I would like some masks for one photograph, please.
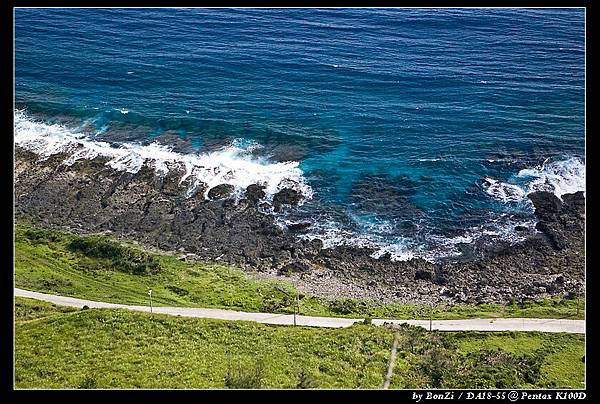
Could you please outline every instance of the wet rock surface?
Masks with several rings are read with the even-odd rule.
[[[116,236],[131,238],[139,242],[197,260],[229,263],[267,277],[284,276],[305,292],[320,296],[365,298],[385,302],[423,303],[458,302],[479,303],[498,302],[554,296],[581,295],[584,291],[585,250],[584,245],[585,215],[585,197],[582,192],[563,196],[562,200],[549,193],[537,192],[529,195],[536,209],[539,233],[516,245],[501,245],[486,251],[484,255],[457,262],[432,263],[424,260],[392,261],[388,254],[376,259],[370,256],[376,251],[366,248],[343,246],[325,249],[321,240],[304,240],[295,236],[303,226],[282,229],[259,205],[263,204],[264,188],[250,185],[237,205],[230,196],[234,189],[218,186],[208,191],[208,200],[201,185],[191,196],[186,193],[190,184],[179,182],[183,172],[171,171],[165,176],[157,176],[153,167],[145,166],[136,174],[116,171],[105,165],[106,159],[81,160],[70,166],[62,165],[65,155],[55,155],[43,162],[34,154],[17,147],[15,151],[15,216],[37,225],[66,229],[79,233],[110,231]],[[273,208],[291,209],[302,200],[302,194],[285,188],[273,197]]]
[[[290,206],[297,205],[301,201],[303,197],[301,193],[293,189],[285,188],[275,194],[273,198],[273,209],[277,212],[281,211],[283,206],[286,205]]]
[[[221,184],[214,187],[209,190],[207,195],[209,199],[214,200],[224,199],[233,196],[235,188],[232,184]]]

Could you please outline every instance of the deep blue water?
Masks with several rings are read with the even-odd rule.
[[[148,142],[166,132],[190,141],[198,154],[221,148],[237,139],[262,146],[253,152],[274,161],[297,160],[315,196],[285,220],[312,219],[314,235],[378,242],[399,253],[435,249],[474,230],[510,236],[515,225],[533,218],[526,198],[501,199],[509,189],[490,190],[490,180],[514,185],[528,193],[531,177],[519,175],[520,170],[557,162],[567,173],[567,186],[573,187],[572,166],[584,162],[585,29],[583,9],[74,9],[16,9],[15,14],[15,103],[30,116],[73,129],[84,124],[89,134],[108,141]]]

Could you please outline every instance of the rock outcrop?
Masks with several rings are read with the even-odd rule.
[[[70,167],[62,163],[66,156],[57,154],[42,162],[36,155],[17,147],[15,151],[15,212],[17,219],[45,226],[66,228],[79,233],[108,232],[168,251],[178,251],[199,260],[225,262],[256,271],[287,276],[310,293],[338,297],[342,296],[415,303],[442,302],[506,302],[510,300],[583,293],[585,261],[584,237],[585,221],[585,198],[582,192],[563,196],[562,201],[552,194],[539,192],[530,195],[539,221],[537,228],[541,233],[513,246],[499,246],[480,257],[460,262],[433,263],[420,259],[399,262],[391,260],[388,254],[375,260],[372,249],[347,246],[324,248],[320,240],[304,240],[295,236],[310,226],[305,223],[292,224],[283,229],[276,224],[274,216],[261,207],[266,193],[261,185],[250,185],[236,203],[231,185],[221,184],[208,190],[200,184],[191,196],[187,192],[191,184],[179,182],[184,173],[173,171],[164,176],[157,176],[153,168],[145,166],[135,174],[116,171],[106,165],[106,159],[80,160]],[[302,200],[302,194],[287,187],[273,196],[273,210],[291,209]]]

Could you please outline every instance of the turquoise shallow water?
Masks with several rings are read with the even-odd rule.
[[[433,256],[456,253],[457,245],[482,237],[516,240],[522,235],[513,228],[519,224],[531,229],[533,216],[525,193],[544,188],[559,194],[584,188],[585,149],[584,120],[585,38],[583,9],[177,9],[18,9],[15,13],[15,100],[18,111],[17,139],[24,134],[44,136],[43,125],[55,124],[70,133],[84,132],[91,140],[111,142],[116,148],[125,142],[147,145],[166,133],[189,143],[187,153],[215,153],[212,157],[253,161],[269,169],[258,170],[276,182],[288,174],[273,174],[277,162],[294,161],[312,195],[298,211],[282,216],[281,221],[311,220],[313,225],[306,237],[321,237],[332,243],[374,244],[401,257],[414,255]]]

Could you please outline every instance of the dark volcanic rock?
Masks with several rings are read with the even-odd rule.
[[[311,227],[311,223],[309,222],[301,222],[297,223],[291,223],[287,225],[287,228],[292,231],[302,231],[307,229]]]
[[[431,280],[433,277],[432,273],[428,271],[424,270],[417,270],[415,273],[415,277],[414,275],[415,280]]]
[[[264,186],[255,184],[251,184],[246,188],[245,197],[247,200],[253,204],[256,204],[262,199],[266,196],[266,194],[264,190],[265,188]]]
[[[274,218],[257,207],[264,196],[264,189],[257,185],[248,187],[244,199],[237,204],[231,198],[233,187],[224,183],[211,189],[207,201],[203,195],[206,186],[200,186],[196,194],[190,197],[187,193],[189,184],[178,184],[183,173],[174,171],[162,177],[155,175],[153,167],[145,166],[136,174],[118,172],[106,165],[107,159],[80,160],[71,166],[62,164],[67,155],[56,155],[41,162],[35,154],[16,148],[15,153],[15,218],[44,226],[68,228],[77,233],[107,231],[168,251],[177,251],[177,255],[190,254],[194,261],[219,261],[270,273],[282,273],[302,279],[307,290],[320,295],[416,303],[439,302],[507,302],[511,300],[551,296],[581,295],[584,291],[585,249],[584,239],[585,219],[585,197],[582,192],[563,196],[563,201],[547,193],[535,193],[531,195],[539,222],[537,228],[544,232],[515,245],[498,245],[473,259],[439,265],[420,259],[394,261],[389,253],[375,260],[373,249],[350,246],[324,248],[321,239],[303,240],[294,235],[308,224],[298,223],[287,229],[278,228]],[[297,205],[303,196],[293,189],[284,189],[274,196],[273,205],[280,207]],[[384,206],[384,195],[393,196],[398,206],[404,206],[411,184],[403,184],[404,191],[384,190],[378,203]]]
[[[293,189],[285,188],[275,194],[273,198],[273,207],[276,212],[280,211],[283,205],[297,205],[301,201],[303,197],[301,193]]]
[[[311,266],[308,264],[304,262],[299,262],[295,261],[290,263],[286,265],[280,269],[279,273],[284,274],[296,273],[303,272],[308,272],[311,270]]]
[[[192,153],[194,150],[191,139],[184,139],[178,135],[176,131],[170,130],[165,132],[156,138],[155,141],[161,144],[164,144],[172,147],[172,150],[179,153],[186,154]]]
[[[369,213],[374,212],[384,218],[389,219],[394,224],[396,233],[407,235],[414,234],[418,229],[415,218],[422,214],[418,207],[411,201],[411,197],[415,194],[418,184],[406,176],[394,177],[389,177],[385,175],[364,175],[357,181],[353,185],[350,196],[356,209]]]
[[[584,192],[580,191],[572,194],[567,194],[563,195],[563,210],[570,213],[574,216],[578,216],[580,218],[584,218],[585,214],[585,199]]]
[[[564,202],[553,194],[548,192],[534,192],[528,196],[534,205],[536,215],[539,219],[536,228],[546,236],[551,246],[558,250],[562,250],[568,247],[572,239],[578,237],[584,230],[585,206],[585,198],[582,191],[572,194],[563,195]]]
[[[542,220],[551,219],[562,210],[562,204],[561,200],[552,193],[541,191],[537,191],[539,192],[534,192],[528,195],[529,198],[532,202],[535,208],[536,216]]]
[[[221,184],[214,187],[209,190],[207,196],[212,200],[224,199],[231,197],[235,189],[233,185],[229,184]]]

